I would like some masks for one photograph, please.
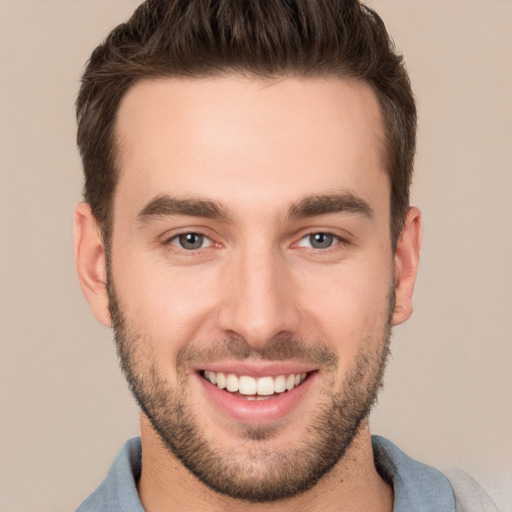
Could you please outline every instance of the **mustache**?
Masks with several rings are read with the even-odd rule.
[[[212,342],[202,346],[193,343],[185,346],[178,353],[176,363],[177,369],[183,369],[193,365],[216,362],[225,359],[234,359],[238,361],[292,361],[317,365],[329,371],[337,370],[338,360],[335,352],[323,342],[308,343],[294,335],[277,335],[266,343],[261,349],[253,348],[241,337],[234,336]]]

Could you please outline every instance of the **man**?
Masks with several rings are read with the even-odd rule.
[[[369,435],[368,416],[382,382],[392,327],[409,319],[420,248],[420,212],[408,204],[415,146],[416,112],[407,74],[377,14],[354,0],[295,1],[157,0],[143,3],[128,22],[117,27],[91,56],[77,102],[78,142],[85,171],[85,202],[78,206],[75,217],[75,252],[81,286],[99,323],[113,327],[122,368],[141,410],[141,438],[127,442],[100,488],[81,505],[79,511],[249,510],[456,511],[454,493],[448,480],[434,469],[412,460],[387,440]]]

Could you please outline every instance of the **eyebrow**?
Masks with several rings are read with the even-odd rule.
[[[198,198],[178,198],[167,195],[159,195],[148,202],[139,213],[137,217],[141,223],[145,223],[153,218],[182,215],[221,220],[226,220],[231,217],[224,207],[215,201]]]
[[[351,192],[346,192],[339,194],[310,196],[306,197],[291,207],[288,212],[289,218],[298,219],[336,213],[340,213],[359,214],[370,219],[374,217],[374,211],[365,200]]]
[[[143,208],[137,216],[140,223],[145,224],[154,218],[182,215],[227,221],[233,217],[224,206],[215,201],[199,198],[177,198],[164,194],[151,199]],[[350,192],[339,194],[307,196],[289,208],[287,217],[291,219],[298,219],[336,213],[360,214],[368,218],[373,218],[374,214],[372,209],[366,201]]]

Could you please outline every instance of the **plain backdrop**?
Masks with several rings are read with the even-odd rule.
[[[382,15],[400,51],[405,55],[419,107],[419,142],[413,200],[423,210],[424,240],[413,318],[395,332],[386,385],[372,418],[373,432],[387,436],[414,457],[441,468],[460,466],[485,484],[503,511],[511,510],[512,466],[512,99],[512,2],[508,0],[375,0],[369,3]],[[102,479],[123,441],[138,433],[138,412],[118,369],[111,331],[97,325],[81,294],[75,274],[72,252],[72,214],[81,194],[82,176],[75,144],[74,101],[85,61],[109,30],[132,13],[136,0],[0,0],[0,494],[1,512],[61,512],[74,510]]]

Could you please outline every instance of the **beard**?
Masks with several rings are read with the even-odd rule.
[[[255,503],[272,502],[295,496],[310,489],[342,459],[365,423],[381,387],[391,339],[391,316],[394,309],[394,288],[388,298],[388,316],[380,332],[367,337],[353,364],[338,389],[334,389],[338,365],[337,355],[326,344],[306,342],[294,336],[281,336],[270,340],[262,350],[254,350],[242,339],[232,337],[208,344],[202,348],[191,342],[180,350],[176,359],[177,385],[173,388],[158,371],[158,365],[151,351],[151,340],[137,332],[135,328],[127,322],[110,276],[107,282],[109,305],[121,367],[136,401],[169,451],[194,475],[204,484],[215,491],[230,497]],[[240,426],[243,443],[228,447],[223,447],[209,439],[207,429],[202,427],[192,409],[187,390],[187,371],[194,362],[218,361],[224,357],[239,360],[289,360],[316,364],[325,376],[321,404],[315,404],[315,411],[302,440],[283,450],[271,449],[271,440],[278,435],[279,426],[248,425]]]

